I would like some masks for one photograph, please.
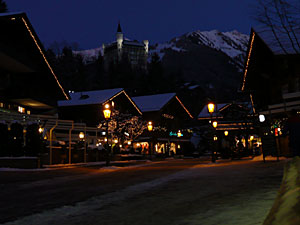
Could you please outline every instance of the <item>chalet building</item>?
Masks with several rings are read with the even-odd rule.
[[[175,93],[167,93],[163,94],[133,97],[133,100],[141,110],[143,114],[143,119],[148,122],[151,121],[154,128],[152,132],[145,131],[137,141],[139,145],[148,145],[152,142],[155,143],[155,148],[152,153],[159,153],[170,154],[172,151],[175,155],[177,153],[181,142],[190,142],[191,133],[186,126],[193,118],[191,114],[178,97]],[[150,146],[149,149],[150,152]]]
[[[214,121],[217,121],[217,125],[216,130],[221,132],[228,131],[239,131],[234,133],[238,135],[238,132],[248,129],[253,129],[253,120],[252,116],[254,115],[252,104],[248,102],[238,102],[234,103],[224,103],[216,104],[214,111],[211,116],[208,111],[207,106],[204,106],[198,116],[198,121],[202,122],[202,124],[208,124]]]
[[[252,150],[260,145],[261,141],[255,126],[255,121],[256,117],[254,115],[252,104],[248,102],[235,102],[233,103],[226,103],[216,104],[214,111],[211,116],[206,105],[204,106],[198,116],[199,125],[202,132],[202,139],[207,141],[205,143],[201,143],[203,148],[205,144],[213,141],[217,147],[216,151],[220,153],[222,157],[232,157],[239,142],[244,146],[244,155],[252,154]],[[213,128],[213,124],[217,121],[217,126]],[[206,146],[207,150],[211,148],[211,146]]]
[[[269,154],[282,155],[292,155],[288,146],[289,141],[287,136],[281,136],[281,132],[285,127],[285,122],[293,110],[300,112],[300,54],[299,41],[300,36],[298,31],[294,33],[288,33],[282,30],[278,31],[274,34],[270,28],[252,28],[251,30],[246,63],[243,76],[241,89],[244,93],[248,93],[252,99],[256,113],[262,114],[260,129],[263,147],[265,154]]]
[[[173,130],[179,129],[184,127],[186,121],[193,119],[193,117],[188,110],[176,95],[175,93],[168,93],[164,94],[160,94],[154,95],[142,96],[132,97],[133,100],[142,111],[144,120],[149,121],[154,121],[157,125],[165,127],[168,129]]]
[[[70,98],[63,88],[57,76],[46,57],[44,48],[25,13],[0,13],[0,20],[1,31],[0,40],[0,110],[2,113],[9,112],[16,112],[30,114],[54,114],[57,106],[57,100],[66,100]]]
[[[252,28],[251,31],[247,54],[247,58],[243,75],[241,91],[250,95],[257,111],[262,112],[265,114],[282,113],[289,111],[294,108],[296,109],[300,109],[300,66],[299,62],[300,58],[300,50],[294,35],[288,36],[288,34],[283,32],[276,32],[276,38],[270,28]],[[298,39],[299,41],[300,35],[296,33]]]
[[[92,91],[70,93],[71,100],[58,101],[59,111],[59,116],[61,119],[72,120],[85,123],[90,126],[98,126],[100,121],[104,120],[103,108],[106,103],[112,104],[115,109],[124,114],[138,115],[142,115],[141,111],[122,88],[118,88],[116,89],[111,89]]]
[[[146,69],[147,67],[147,62],[149,45],[149,41],[145,40],[141,43],[135,40],[131,41],[125,38],[124,37],[121,27],[119,22],[116,35],[116,41],[109,44],[103,44],[103,49],[104,59],[106,67],[107,67],[112,63],[116,63],[121,61],[122,60],[128,60],[132,66],[133,68],[137,68]]]

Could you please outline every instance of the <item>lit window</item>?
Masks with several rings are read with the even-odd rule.
[[[20,106],[18,106],[18,112],[23,113],[25,113],[25,108],[24,108]]]
[[[4,108],[4,103],[0,102],[0,108]]]

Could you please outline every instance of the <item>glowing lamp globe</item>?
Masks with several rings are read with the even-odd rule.
[[[180,130],[179,130],[177,134],[178,137],[181,137],[182,134]]]
[[[79,138],[82,139],[84,139],[85,135],[84,132],[80,132],[79,134]]]
[[[149,121],[147,126],[148,130],[148,131],[152,131],[153,130],[153,126],[151,121]]]
[[[215,129],[218,125],[218,122],[216,121],[215,120],[212,124]]]
[[[227,136],[228,136],[229,132],[228,131],[224,131],[224,135]]]
[[[215,106],[214,103],[209,103],[207,106],[209,112],[211,115],[214,111]]]
[[[111,116],[111,112],[109,104],[105,104],[103,112],[105,119],[109,119]]]
[[[260,122],[264,122],[265,121],[265,117],[262,113],[260,116],[259,114],[259,120]]]
[[[43,133],[44,130],[41,126],[38,130],[40,134]]]

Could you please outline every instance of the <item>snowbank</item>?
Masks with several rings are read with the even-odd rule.
[[[287,163],[285,167],[284,174],[281,186],[279,192],[275,201],[272,208],[264,222],[264,225],[291,225],[300,224],[300,179],[299,181],[300,175],[300,157],[295,157],[294,159]]]

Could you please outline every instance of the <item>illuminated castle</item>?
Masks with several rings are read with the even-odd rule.
[[[145,40],[141,43],[135,40],[133,41],[127,40],[129,39],[124,39],[124,38],[121,27],[119,22],[116,35],[116,41],[106,45],[104,43],[103,46],[104,59],[106,66],[107,66],[112,62],[116,63],[121,61],[122,60],[127,60],[129,61],[133,68],[137,68],[146,69],[147,67],[147,62],[149,45],[149,41]]]

